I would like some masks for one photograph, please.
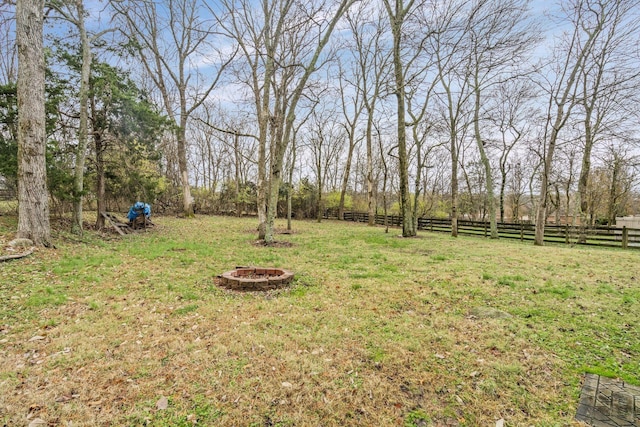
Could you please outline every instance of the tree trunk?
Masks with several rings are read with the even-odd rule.
[[[105,225],[105,220],[101,213],[106,212],[105,187],[105,179],[104,144],[100,134],[96,132],[94,135],[94,139],[96,155],[96,186],[97,208],[97,212],[96,227],[98,230],[103,229]]]
[[[585,138],[585,144],[582,161],[581,170],[578,183],[578,191],[580,202],[580,229],[583,230],[586,225],[591,222],[588,217],[588,205],[587,194],[591,163],[591,154],[593,146],[593,139],[591,123],[592,110],[590,109],[588,105],[585,105],[586,111],[584,124]],[[586,236],[581,231],[580,240],[582,242],[586,242]]]
[[[487,195],[488,210],[490,225],[490,239],[498,239],[498,235],[496,214],[494,188],[492,173],[490,162],[485,150],[484,143],[481,137],[479,122],[480,118],[480,108],[481,94],[478,80],[476,75],[474,119],[474,132],[477,145],[479,150],[481,161],[485,170],[485,180]]]
[[[193,203],[190,189],[187,159],[186,124],[187,126],[186,99],[181,101],[180,127],[176,130],[178,158],[178,163],[181,179],[183,194],[183,213],[185,217],[192,217],[194,214],[192,207]],[[181,90],[181,94],[185,93]]]
[[[383,165],[383,209],[384,219],[385,233],[388,233],[389,230],[388,217],[387,201],[386,197],[387,189],[388,173],[388,169],[387,164],[384,158],[382,143],[381,139],[379,139],[379,143],[381,156],[381,160]]]
[[[320,182],[319,181],[318,186],[317,208],[316,217],[317,223],[321,223],[323,215],[322,208],[323,210],[322,201],[322,183]]]
[[[421,193],[425,189],[421,189],[422,180],[421,179],[421,163],[422,159],[420,154],[418,154],[418,165],[416,171],[416,178],[414,182],[415,188],[414,201],[412,211],[412,232],[414,236],[417,235],[418,225],[418,221],[419,217],[418,214],[419,200]],[[419,146],[418,150],[422,149]]]
[[[401,44],[402,36],[402,27],[405,11],[401,0],[396,0],[396,7],[395,16],[391,16],[392,28],[394,43],[393,54],[395,85],[395,92],[397,103],[397,125],[398,153],[400,180],[400,190],[403,231],[402,233],[403,237],[411,237],[415,236],[413,229],[412,209],[408,178],[408,156],[406,146],[406,106],[405,95],[404,72],[402,60]]]
[[[267,217],[264,241],[268,244],[273,243],[273,229],[277,208],[277,204],[280,184],[282,179],[281,174],[284,154],[290,142],[294,127],[296,109],[299,101],[310,77],[316,70],[316,65],[337,23],[348,8],[353,4],[354,0],[342,0],[329,23],[324,30],[311,58],[304,68],[305,70],[291,93],[291,97],[288,104],[275,109],[281,114],[286,114],[283,130],[280,126],[276,131],[277,134],[272,142],[270,153],[270,161],[271,173],[269,202],[267,206]],[[263,112],[269,110],[265,108]]]
[[[452,237],[458,237],[458,189],[459,185],[458,180],[458,161],[457,148],[455,134],[455,128],[451,127],[450,139],[451,137],[450,146],[452,164],[451,173],[451,233]]]
[[[538,209],[536,219],[534,244],[540,246],[544,245],[544,230],[546,222],[547,212],[549,197],[548,192],[549,188],[549,178],[556,142],[557,132],[555,128],[551,131],[551,137],[545,158],[543,167],[543,171]]]
[[[289,183],[287,193],[287,230],[290,231],[292,230],[292,207],[293,185],[293,175],[295,166],[296,158],[296,142],[294,137],[292,149],[292,155],[291,162],[289,170],[288,178]]]
[[[234,135],[234,145],[235,167],[235,176],[236,204],[236,216],[241,217],[242,210],[241,199],[240,190],[241,192],[240,181],[240,161],[239,140],[239,136],[237,132]]]
[[[289,184],[287,187],[287,231],[291,231],[291,217],[293,200],[293,185],[291,184],[291,180],[289,180]]]
[[[425,179],[423,183],[422,172],[425,167],[425,158],[429,156],[431,150],[430,149],[423,153],[423,145],[426,141],[426,130],[424,135],[420,136],[417,125],[419,119],[414,115],[412,115],[413,126],[412,127],[412,135],[416,150],[416,168],[414,184],[415,191],[413,209],[413,217],[412,228],[414,235],[417,235],[419,215],[418,216],[419,200],[424,192],[423,200],[426,205],[426,169],[425,172]]]
[[[37,245],[50,246],[49,196],[47,187],[45,151],[46,145],[45,120],[45,65],[43,49],[43,28],[44,0],[18,0],[16,6],[16,34],[18,53],[18,69],[17,92],[18,114],[18,223],[17,236],[21,238],[29,238]]]
[[[557,115],[550,134],[547,150],[544,160],[539,204],[537,214],[535,228],[535,235],[534,244],[539,246],[544,245],[544,230],[546,221],[549,198],[549,179],[551,171],[552,163],[559,131],[565,121],[564,102],[558,106]],[[568,97],[569,90],[566,88],[564,100]]]
[[[269,199],[267,207],[265,234],[264,240],[266,244],[272,244],[274,241],[274,225],[277,214],[277,205],[279,194],[279,189],[281,182],[281,175],[280,177],[281,166],[273,166],[270,180]]]
[[[504,212],[505,214],[504,203],[505,195],[506,177],[504,171],[502,173],[500,185],[499,204],[499,208],[500,222],[504,223]],[[512,205],[512,212],[514,208]]]
[[[617,215],[617,194],[618,176],[620,172],[621,166],[619,159],[614,159],[613,166],[610,189],[609,190],[609,198],[607,206],[607,216],[608,224],[610,225],[615,223],[615,219]]]
[[[84,169],[88,139],[88,115],[89,81],[91,72],[92,56],[90,42],[84,24],[84,11],[82,0],[78,0],[76,4],[77,6],[78,19],[77,24],[80,35],[82,55],[82,61],[80,91],[79,97],[80,103],[79,125],[78,138],[78,144],[76,152],[74,178],[73,204],[72,233],[81,235],[83,230],[83,218],[84,180]]]
[[[289,183],[287,191],[287,230],[290,231],[292,230],[292,199],[293,187],[291,183],[291,181],[289,181]]]
[[[99,230],[104,228],[104,218],[101,214],[107,210],[107,204],[105,199],[104,170],[104,164],[102,143],[96,143],[96,149],[101,151],[96,153],[96,196],[98,200],[98,214],[96,220],[96,228]]]
[[[367,179],[367,194],[368,216],[368,226],[374,226],[375,224],[376,202],[374,196],[373,173],[373,149],[372,147],[373,143],[372,139],[373,115],[374,113],[371,108],[368,108],[368,114],[366,134],[367,154],[366,164],[367,172],[366,181]]]
[[[349,148],[345,168],[342,184],[341,192],[338,210],[338,215],[339,219],[342,219],[344,211],[345,197],[349,179],[352,161],[355,145],[353,132],[352,131],[349,137]]]

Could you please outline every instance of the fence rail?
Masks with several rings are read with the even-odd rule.
[[[8,201],[17,199],[16,198],[16,193],[9,189],[0,189],[0,200]]]
[[[559,243],[621,248],[640,249],[640,229],[595,226],[597,227],[587,227],[545,224],[544,242]],[[535,237],[535,225],[524,223],[498,223],[498,234],[500,238],[518,239],[522,241],[533,241]],[[464,235],[471,235],[487,237],[490,235],[490,222],[465,220],[458,219],[458,233]],[[420,217],[418,221],[418,230],[451,233],[451,219]],[[375,215],[375,224],[396,227],[402,226],[402,216],[394,215]],[[360,212],[344,212],[343,221],[368,222],[369,214]],[[326,217],[338,217],[327,212]]]

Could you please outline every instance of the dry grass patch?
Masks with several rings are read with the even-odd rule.
[[[637,252],[557,247],[540,248],[512,242],[422,234],[422,239],[400,239],[380,228],[334,222],[295,222],[296,234],[279,236],[291,247],[254,247],[255,236],[245,232],[256,220],[200,216],[193,219],[157,218],[155,231],[108,242],[88,233],[82,241],[58,238],[58,250],[42,250],[30,258],[4,265],[0,273],[0,422],[21,426],[38,417],[51,425],[215,425],[261,426],[416,425],[489,425],[502,418],[510,425],[571,425],[583,371],[613,375],[638,384],[640,348],[637,338],[638,311],[632,309],[640,298],[635,271]],[[265,293],[234,293],[216,287],[215,276],[238,265],[255,265],[293,269],[297,279],[289,289]],[[492,309],[506,316],[484,315],[477,307]]]

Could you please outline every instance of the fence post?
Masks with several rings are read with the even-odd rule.
[[[628,247],[628,230],[626,226],[623,226],[622,233],[622,247],[623,249],[627,249]]]
[[[569,226],[567,223],[565,226],[565,243],[568,244],[569,242]]]
[[[484,236],[486,239],[487,235],[487,224],[488,223],[484,222]]]
[[[520,223],[520,240],[523,241],[524,239],[524,224],[522,223]]]

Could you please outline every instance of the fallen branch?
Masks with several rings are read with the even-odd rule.
[[[31,249],[27,251],[22,253],[11,255],[0,256],[0,262],[8,261],[10,260],[22,258],[30,255],[33,253],[33,249]]]

